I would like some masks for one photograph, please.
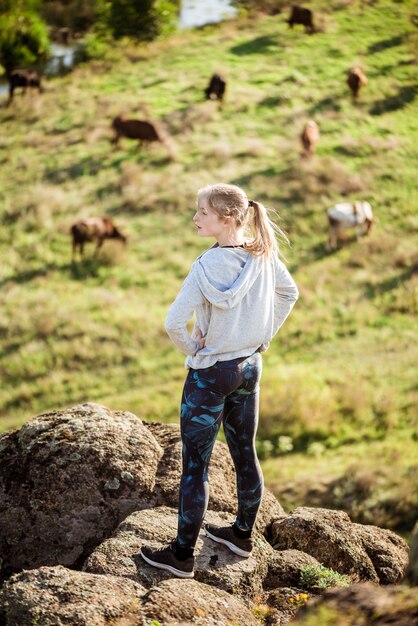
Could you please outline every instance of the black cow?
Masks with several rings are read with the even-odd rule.
[[[224,96],[226,88],[226,83],[225,79],[218,74],[214,74],[211,78],[208,87],[204,91],[206,98],[207,99],[223,101]]]
[[[27,88],[37,88],[41,94],[43,90],[41,83],[41,78],[35,70],[18,69],[13,71],[8,75],[9,87],[9,102],[13,101],[14,90],[18,87],[22,87],[25,93]]]
[[[294,24],[300,24],[304,26],[306,32],[314,33],[313,13],[311,10],[297,5],[292,6],[291,14],[288,20],[288,24],[292,29]]]

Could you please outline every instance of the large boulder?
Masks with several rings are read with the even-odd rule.
[[[105,577],[69,570],[62,566],[56,566],[24,571],[11,577],[4,585],[0,593],[0,623],[4,626],[32,626],[36,624],[44,626],[60,626],[64,624],[74,626],[103,626],[111,624],[115,626],[145,626],[148,622],[141,610],[141,599],[145,591],[143,587],[132,581],[114,577]]]
[[[230,626],[234,625],[261,626],[259,622],[251,611],[237,598],[226,592],[193,580],[181,580],[172,578],[160,582],[158,586],[152,588],[143,599],[143,610],[149,619],[153,619],[165,625],[170,626],[177,624],[198,624],[202,626]]]
[[[404,540],[393,532],[389,530],[370,525],[355,524],[353,526],[356,534],[359,538],[364,549],[370,558],[372,562],[381,584],[393,584],[397,583],[403,579],[408,564],[409,552],[408,546]]]
[[[309,601],[292,622],[292,626],[310,626],[314,624],[320,626],[412,626],[418,624],[418,588],[411,588],[399,586],[393,586],[379,587],[370,583],[359,583],[349,587],[330,590],[314,602]]]
[[[114,536],[97,547],[87,560],[83,569],[88,572],[130,578],[148,588],[158,585],[160,581],[172,577],[169,573],[146,564],[139,554],[142,544],[158,548],[175,538],[177,527],[177,510],[164,507],[154,509],[139,511],[132,514],[119,526]],[[244,597],[251,597],[261,591],[263,582],[267,575],[269,559],[275,552],[260,532],[255,535],[255,547],[250,558],[244,559],[233,554],[226,547],[207,538],[202,531],[196,545],[195,579],[223,590]],[[231,524],[235,518],[230,514],[208,511],[205,519],[210,523],[221,525]]]
[[[309,566],[319,566],[320,564],[315,558],[304,552],[297,550],[292,549],[288,550],[274,551],[272,555],[269,555],[268,569],[268,573],[263,585],[264,589],[275,589],[279,587],[299,587],[301,580],[301,574],[304,567]]]
[[[299,507],[288,515],[273,522],[271,529],[274,548],[279,550],[296,549],[315,557],[320,563],[341,573],[350,575],[354,581],[365,580],[379,582],[379,575],[383,577],[383,581],[398,580],[407,566],[407,546],[403,540],[390,531],[374,531],[374,527],[363,527],[353,523],[345,512],[316,508]]]
[[[162,448],[164,452],[157,471],[155,489],[156,498],[155,505],[163,505],[176,508],[178,504],[178,496],[182,467],[182,446],[179,426],[175,424],[145,423],[144,424],[150,431]],[[214,447],[209,468],[210,499],[209,506],[211,510],[235,513],[237,508],[236,476],[232,460],[227,445],[217,440]],[[268,533],[270,524],[273,518],[286,514],[274,495],[266,489],[263,498],[256,524],[256,529],[263,533]]]
[[[132,413],[111,411],[99,405],[88,403],[63,410],[48,412],[26,423],[20,430],[5,434],[0,439],[0,536],[1,574],[3,578],[14,571],[46,565],[75,565],[83,560],[101,541],[112,533],[122,519],[135,510],[149,506],[152,500],[157,468],[163,451],[148,429]]]

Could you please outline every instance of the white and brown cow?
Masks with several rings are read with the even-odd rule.
[[[344,231],[351,229],[356,229],[356,235],[357,239],[368,234],[375,220],[370,202],[361,201],[357,201],[352,203],[349,202],[337,204],[328,210],[327,213],[329,228],[328,250],[332,250],[336,248],[340,241],[341,236]]]

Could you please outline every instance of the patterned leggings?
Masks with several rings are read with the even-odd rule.
[[[254,525],[261,501],[263,489],[263,478],[255,448],[255,439],[258,422],[259,384],[262,367],[261,354],[257,352],[250,356],[219,362],[208,368],[196,370],[190,368],[185,382],[182,399],[181,412],[181,423],[183,470],[180,487],[177,542],[180,547],[194,548],[207,507],[209,498],[208,469],[211,455],[220,426],[222,421],[227,442],[234,463],[237,476],[238,508],[236,524],[241,530],[251,530]]]

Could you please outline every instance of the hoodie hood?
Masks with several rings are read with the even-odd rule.
[[[262,256],[255,256],[241,248],[222,248],[218,247],[210,249],[195,261],[194,268],[199,286],[204,296],[212,305],[222,309],[231,309],[241,302],[253,285],[263,268],[264,260]]]

